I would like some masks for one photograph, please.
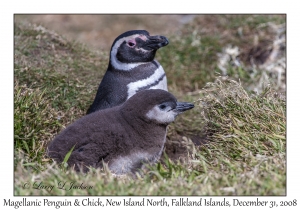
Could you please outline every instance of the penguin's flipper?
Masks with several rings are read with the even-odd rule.
[[[109,108],[116,106],[123,103],[126,99],[127,95],[126,89],[121,87],[117,88],[112,86],[119,84],[120,84],[120,82],[116,80],[116,76],[114,72],[108,71],[107,71],[102,80],[98,88],[97,93],[94,100],[92,104],[89,108],[87,112],[87,114],[89,114],[98,110]]]
[[[106,92],[104,88],[103,90],[99,91],[98,92],[95,99],[93,104],[88,109],[86,114],[89,114],[99,110],[108,108],[112,107],[111,103],[112,102],[108,101],[106,94],[110,94],[111,93],[107,91]]]

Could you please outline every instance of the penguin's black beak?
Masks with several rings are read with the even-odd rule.
[[[158,50],[160,48],[165,46],[169,44],[169,42],[167,38],[163,36],[147,36],[148,40],[146,41],[144,49],[145,48],[146,48],[154,50]]]
[[[194,108],[194,104],[186,102],[177,102],[176,111],[180,113],[188,110]]]

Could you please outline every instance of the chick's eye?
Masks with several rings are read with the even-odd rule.
[[[166,108],[166,107],[167,106],[163,104],[158,107],[163,110]]]

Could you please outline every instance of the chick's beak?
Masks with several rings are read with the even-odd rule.
[[[194,108],[194,104],[186,102],[177,102],[176,111],[180,113],[188,110]]]

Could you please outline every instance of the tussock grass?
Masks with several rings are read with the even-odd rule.
[[[258,95],[251,95],[245,91],[243,87],[238,82],[231,80],[223,82],[219,79],[214,83],[209,83],[205,92],[206,93],[200,104],[203,108],[204,118],[207,124],[206,129],[210,143],[206,145],[206,149],[200,153],[206,157],[213,167],[217,167],[225,173],[234,174],[238,173],[251,179],[246,182],[257,182],[257,184],[264,182],[267,191],[275,185],[272,182],[273,178],[279,181],[279,176],[284,187],[285,185],[285,175],[286,167],[285,163],[286,145],[286,103],[284,99],[268,86],[267,86],[262,94]],[[275,168],[270,169],[271,164],[276,164]],[[215,156],[223,158],[216,160]]]
[[[53,134],[59,131],[62,126],[58,119],[59,115],[50,105],[49,100],[44,99],[44,95],[47,89],[42,90],[38,89],[33,90],[29,88],[25,85],[21,86],[15,83],[14,96],[14,105],[15,109],[14,112],[14,144],[16,149],[22,148],[28,156],[29,160],[25,164],[24,162],[25,166],[31,166],[36,169],[41,166],[41,165],[46,159],[44,158],[45,148],[48,142],[53,138]]]
[[[166,70],[170,91],[181,101],[195,101],[195,108],[178,117],[176,121],[169,126],[165,152],[159,163],[149,166],[134,177],[128,176],[115,176],[107,169],[93,169],[87,174],[77,173],[62,164],[58,165],[45,155],[47,143],[65,127],[83,115],[92,101],[108,61],[108,53],[93,52],[82,45],[66,39],[56,33],[39,26],[15,22],[14,119],[15,174],[14,187],[15,195],[285,195],[286,179],[286,102],[283,96],[277,94],[272,85],[265,85],[260,93],[249,92],[243,82],[244,78],[239,82],[230,78],[216,77],[214,71],[217,59],[216,53],[224,46],[214,37],[201,37],[201,43],[197,42],[197,33],[188,33],[189,35],[180,39],[175,37],[168,50],[162,49],[158,53],[158,59]],[[69,189],[71,182],[78,186],[89,186],[82,189]],[[60,189],[60,183],[66,182],[65,189]],[[188,48],[190,55],[183,52]],[[51,190],[45,186],[55,186]],[[205,89],[200,88],[206,84]]]
[[[231,131],[234,137],[235,134],[240,136],[244,139],[247,140],[246,136],[262,141],[267,145],[271,144],[280,150],[282,150],[282,140],[285,140],[286,122],[286,103],[284,97],[273,91],[270,85],[266,87],[263,93],[256,95],[247,93],[238,82],[231,80],[223,82],[218,80],[214,83],[208,83],[207,96],[206,94],[205,99],[201,99],[204,110],[207,114],[206,121],[210,124],[208,132],[214,133],[216,131],[222,134]],[[256,148],[255,152],[260,151],[260,149]],[[264,148],[266,149],[260,148],[265,151],[268,147]]]

